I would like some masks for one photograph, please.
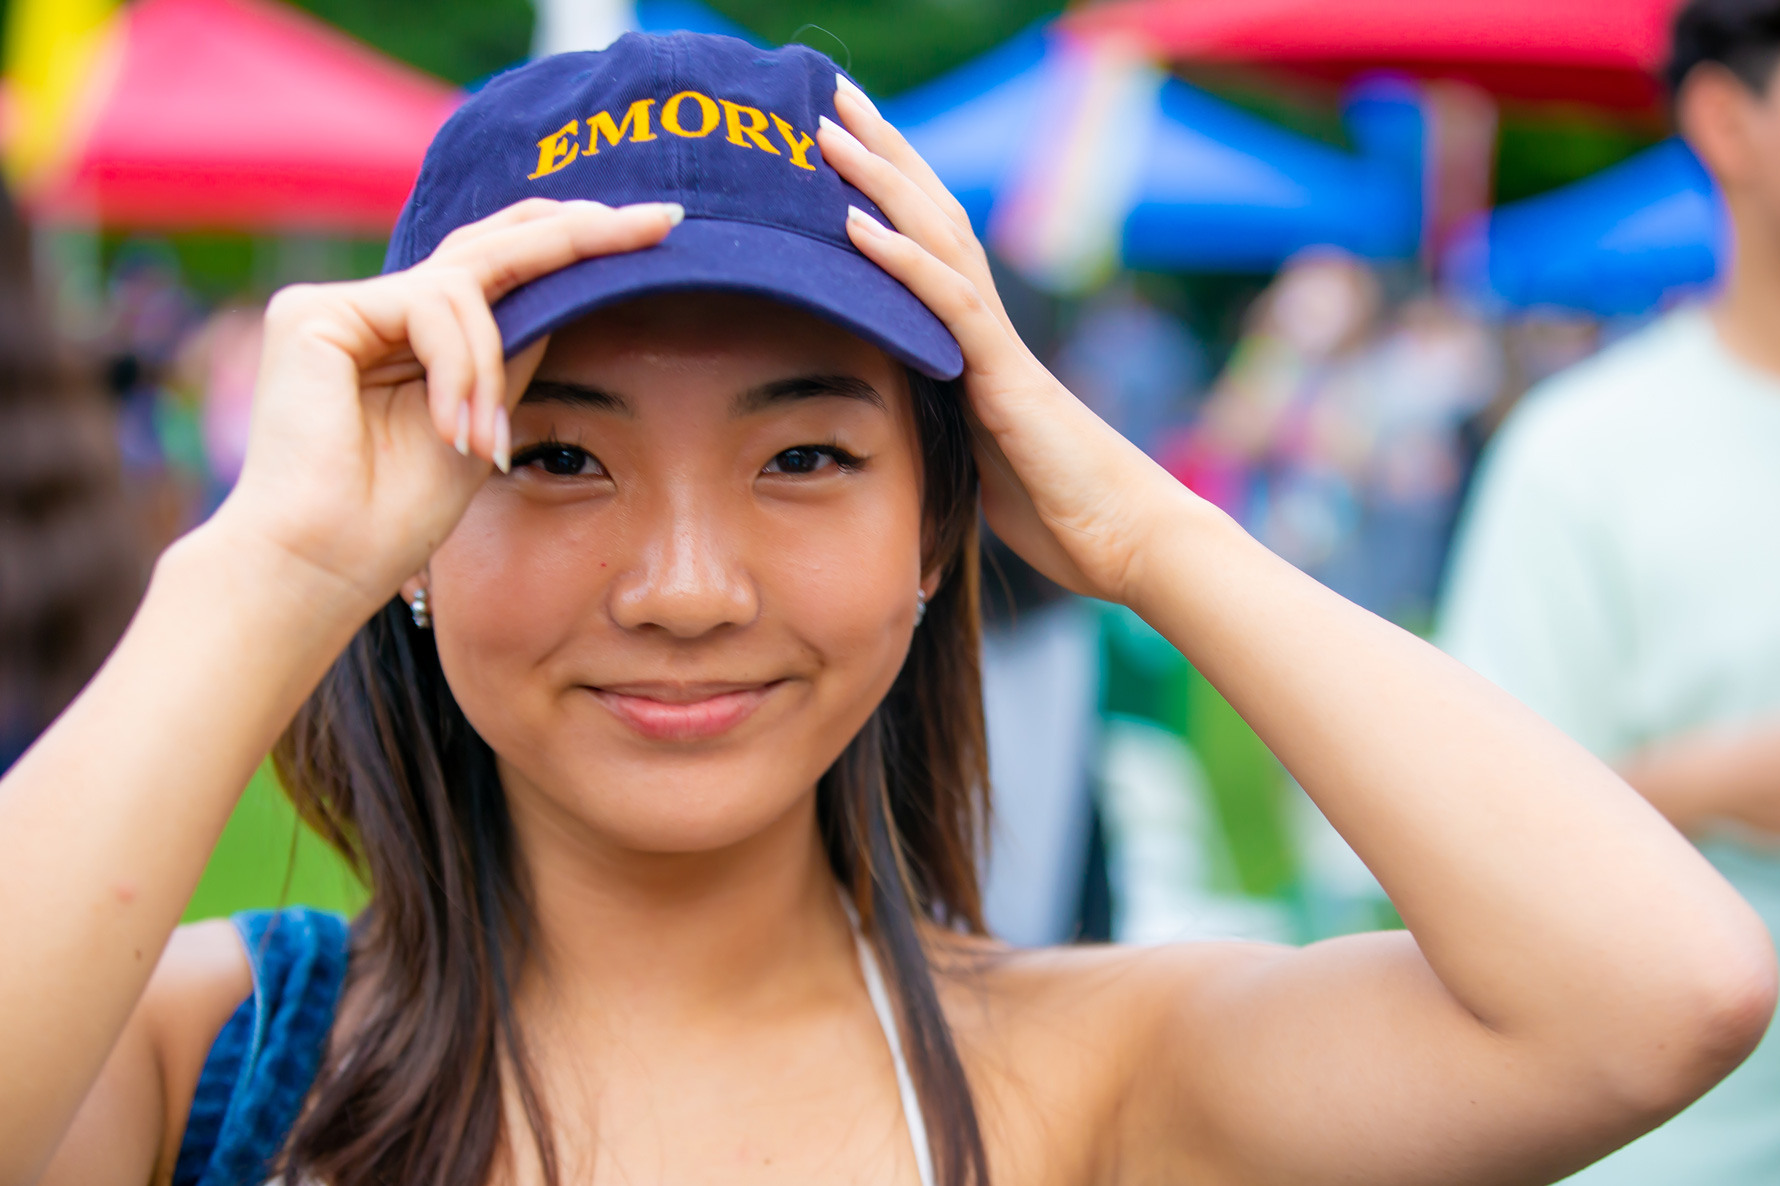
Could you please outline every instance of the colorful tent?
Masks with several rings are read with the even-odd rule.
[[[38,141],[52,148],[15,163],[15,182],[37,215],[55,221],[159,229],[221,228],[254,231],[388,232],[412,184],[428,142],[459,100],[455,90],[363,46],[306,15],[267,0],[140,0],[113,15],[74,98],[56,115],[60,124]]]
[[[1307,74],[1343,81],[1362,73],[1386,68],[1467,81],[1500,96],[1520,99],[1577,101],[1614,108],[1649,109],[1657,104],[1661,91],[1655,77],[1666,55],[1669,22],[1679,0],[1341,0],[1121,0],[1083,9],[1065,21],[1077,33],[1134,38],[1151,51],[1176,61],[1284,66]]]
[[[1608,315],[1636,315],[1656,310],[1680,294],[1709,285],[1716,277],[1728,243],[1728,221],[1710,176],[1683,142],[1672,139],[1587,179],[1555,192],[1502,207],[1458,238],[1448,255],[1445,275],[1458,291],[1484,305],[1518,307],[1554,306]]]
[[[1371,257],[1408,257],[1418,249],[1420,219],[1420,119],[1411,94],[1369,96],[1367,126],[1354,137],[1379,151],[1360,157],[1288,132],[1129,58],[1102,59],[1073,39],[1035,29],[886,108],[1001,253],[1046,286],[1065,290],[1093,280],[1092,225],[1103,224],[1104,268],[1118,262],[1148,270],[1268,270],[1305,246],[1334,245]]]

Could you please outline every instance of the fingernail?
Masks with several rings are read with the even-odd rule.
[[[679,226],[685,218],[685,210],[683,204],[675,202],[659,203],[669,221],[671,226]]]
[[[873,115],[878,115],[881,119],[881,114],[868,95],[855,83],[845,75],[837,72],[837,89],[850,94],[863,104]]]
[[[468,456],[470,449],[470,435],[471,413],[468,401],[459,405],[457,413],[456,435],[454,444],[457,451],[464,456]]]
[[[819,127],[830,131],[838,136],[848,143],[858,146],[863,150],[863,145],[842,125],[823,114],[819,119]]]
[[[876,237],[888,237],[890,232],[884,225],[857,206],[849,205],[848,210],[848,219],[849,223],[860,227]]]
[[[494,420],[492,460],[501,473],[506,474],[510,472],[511,431],[509,415],[505,407],[497,407]]]

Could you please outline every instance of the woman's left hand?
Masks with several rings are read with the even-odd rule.
[[[978,430],[976,446],[986,519],[994,532],[1044,575],[1077,593],[1130,605],[1136,593],[1146,543],[1166,515],[1199,500],[1062,386],[1020,340],[996,293],[987,258],[963,208],[911,146],[844,77],[835,96],[845,128],[825,119],[818,139],[825,160],[883,210],[897,228],[892,231],[857,209],[849,219],[849,235],[862,252],[903,283],[946,324],[964,352],[964,386]]]

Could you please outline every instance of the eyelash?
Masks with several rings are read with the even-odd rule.
[[[604,476],[603,465],[588,451],[578,446],[550,437],[516,452],[512,459],[512,468],[519,469],[542,461],[551,454],[578,454],[582,459],[583,470],[589,462],[595,467],[596,473],[554,474],[558,477],[579,477]]]
[[[517,452],[512,459],[512,468],[519,469],[541,462],[552,454],[580,456],[582,470],[591,462],[597,472],[592,474],[582,472],[551,475],[559,477],[581,477],[604,476],[604,468],[595,456],[579,446],[549,437]],[[853,454],[836,444],[793,446],[775,455],[768,464],[777,464],[789,454],[800,453],[812,453],[828,458],[844,473],[856,472],[863,467],[865,459]],[[782,471],[785,476],[806,476],[813,471]]]
[[[789,454],[798,453],[810,453],[822,455],[833,461],[838,469],[845,473],[857,472],[864,464],[864,460],[834,443],[819,445],[798,445],[782,451],[769,461],[769,466],[777,463]],[[780,471],[788,476],[807,476],[808,471],[801,473]]]

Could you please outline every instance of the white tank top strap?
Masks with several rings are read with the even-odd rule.
[[[921,1104],[913,1083],[891,1000],[874,952],[863,934],[858,916],[850,899],[842,892],[839,898],[851,926],[859,961],[871,1003],[890,1050],[905,1120],[921,1186],[935,1186],[931,1149]]]
[[[890,996],[874,952],[863,934],[858,916],[851,901],[842,892],[840,900],[850,925],[862,973],[873,1009],[890,1051],[905,1121],[921,1186],[935,1186],[931,1149],[923,1112],[912,1079]],[[282,1178],[274,1178],[264,1186],[282,1186]]]

